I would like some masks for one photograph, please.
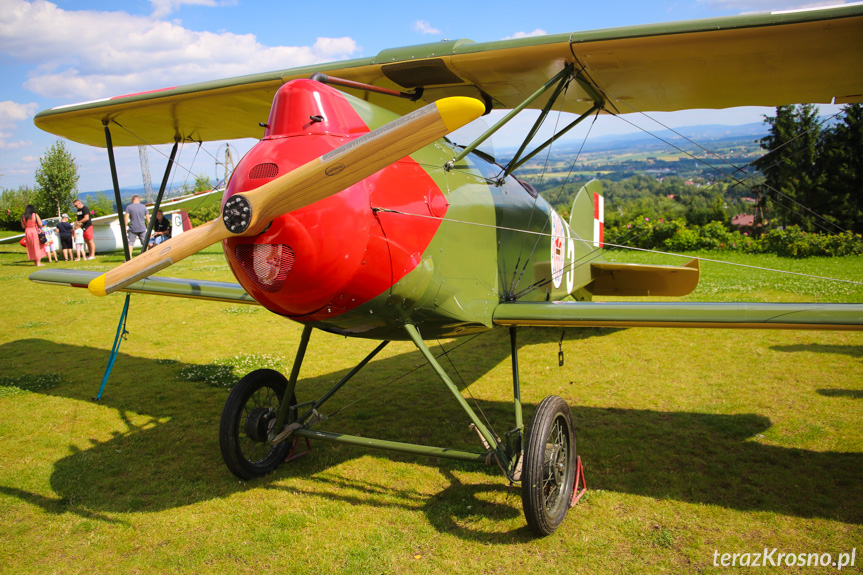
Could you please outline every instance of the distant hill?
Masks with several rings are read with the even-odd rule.
[[[663,130],[651,133],[640,132],[618,135],[610,135],[590,138],[588,142],[590,152],[618,152],[635,148],[646,151],[668,147],[662,140],[678,144],[685,143],[687,138],[709,149],[713,145],[744,139],[754,142],[767,135],[767,129],[765,123],[751,123],[742,125],[708,125],[692,126],[671,130]],[[568,141],[554,145],[556,152],[562,154],[578,151],[583,142]],[[501,148],[497,155],[505,159],[513,156],[517,147]]]
[[[144,198],[146,194],[145,187],[121,187],[121,198],[124,202],[131,201],[131,197],[137,194]],[[79,192],[78,196],[86,204],[88,198],[104,195],[113,201],[114,197],[114,189],[108,189],[102,190],[83,192]],[[165,198],[168,198],[183,194],[183,190],[179,187],[166,189]],[[153,200],[158,192],[153,191]]]

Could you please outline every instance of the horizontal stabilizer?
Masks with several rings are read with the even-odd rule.
[[[652,302],[515,302],[498,304],[492,319],[496,325],[517,326],[577,327],[637,327],[785,329],[846,330],[863,330],[863,304],[775,303],[752,303]]]
[[[671,266],[602,262],[591,263],[591,272],[594,282],[591,290],[594,296],[686,296],[694,290],[699,280],[700,270],[698,259],[694,259],[682,266]]]
[[[120,290],[124,292],[189,298],[215,301],[245,303],[259,305],[238,283],[184,279],[152,276],[138,281]],[[28,277],[33,281],[39,283],[82,288],[86,289],[90,281],[99,276],[100,272],[63,269],[37,271]]]

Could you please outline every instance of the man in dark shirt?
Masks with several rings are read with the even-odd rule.
[[[61,216],[61,220],[57,225],[57,229],[64,258],[64,261],[69,261],[72,259],[73,239],[73,227],[69,220],[68,214],[64,213]]]
[[[76,199],[73,203],[76,209],[77,221],[81,222],[85,242],[87,243],[89,252],[87,259],[91,260],[95,259],[95,243],[93,237],[93,230],[92,221],[90,215],[90,210],[80,199]]]
[[[126,208],[124,216],[124,221],[128,229],[127,236],[129,252],[129,258],[132,259],[132,251],[136,238],[141,242],[142,252],[145,249],[144,240],[149,222],[149,212],[145,205],[141,203],[139,195],[134,195],[130,204]]]
[[[153,231],[149,242],[148,249],[170,238],[172,229],[170,220],[166,218],[165,219],[162,211],[158,210],[156,214],[156,220],[154,224]]]

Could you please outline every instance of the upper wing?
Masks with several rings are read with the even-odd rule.
[[[608,112],[667,111],[695,108],[721,108],[745,105],[773,106],[800,103],[844,103],[861,100],[863,88],[863,4],[824,9],[743,16],[562,34],[485,43],[457,40],[382,51],[375,57],[278,71],[118,97],[46,110],[36,115],[35,124],[48,132],[85,144],[105,147],[103,120],[114,121],[125,129],[112,131],[113,145],[124,146],[173,142],[177,139],[203,141],[264,136],[259,122],[266,122],[274,93],[282,83],[318,72],[399,90],[424,89],[418,102],[372,93],[363,95],[377,104],[402,114],[441,98],[454,95],[478,97],[496,108],[515,108],[566,65],[571,63],[603,98]],[[581,113],[590,108],[594,99],[580,86],[572,85],[562,97],[562,110]],[[531,106],[542,107],[547,100],[541,96]]]
[[[260,305],[237,283],[172,278],[152,276],[136,282],[119,291],[142,294],[163,295],[212,301],[233,302]],[[33,281],[39,283],[77,287],[87,289],[89,283],[101,274],[99,272],[68,269],[51,269],[34,272],[28,277]]]
[[[585,327],[655,327],[800,329],[863,330],[863,304],[771,303],[717,303],[671,302],[527,302],[523,303],[502,303],[495,309],[493,320],[496,325],[511,326]]]

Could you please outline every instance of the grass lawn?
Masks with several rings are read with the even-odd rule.
[[[558,394],[572,405],[589,491],[555,534],[538,540],[530,535],[522,515],[520,494],[493,468],[315,443],[310,453],[260,480],[241,482],[228,472],[218,450],[218,422],[233,377],[265,365],[288,373],[302,328],[257,307],[133,295],[125,340],[101,403],[94,403],[116,331],[124,296],[92,297],[84,290],[35,285],[26,278],[35,269],[20,246],[0,246],[0,322],[0,573],[636,573],[730,573],[741,569],[713,565],[725,553],[793,553],[850,553],[856,548],[856,563],[842,572],[863,573],[863,337],[862,333],[753,330],[568,329],[564,343],[565,366],[557,366],[560,330],[533,329],[520,332],[520,363],[526,422],[545,395]],[[410,344],[397,342],[388,347],[324,408],[328,415],[345,406],[320,429],[473,450],[481,449],[466,417],[428,366]],[[513,425],[507,331],[497,329],[468,340],[442,340],[454,364],[444,364],[501,435]],[[706,263],[694,300],[863,301],[861,286]],[[314,332],[297,392],[300,401],[318,397],[377,344]],[[863,257],[790,261],[781,258],[703,255],[750,265],[856,280],[863,278]],[[170,276],[231,280],[220,250],[211,248],[172,267]],[[107,270],[122,259],[117,255],[50,266]],[[784,573],[834,572],[834,568],[779,567],[766,570]],[[614,256],[622,261],[654,261],[655,255]]]

